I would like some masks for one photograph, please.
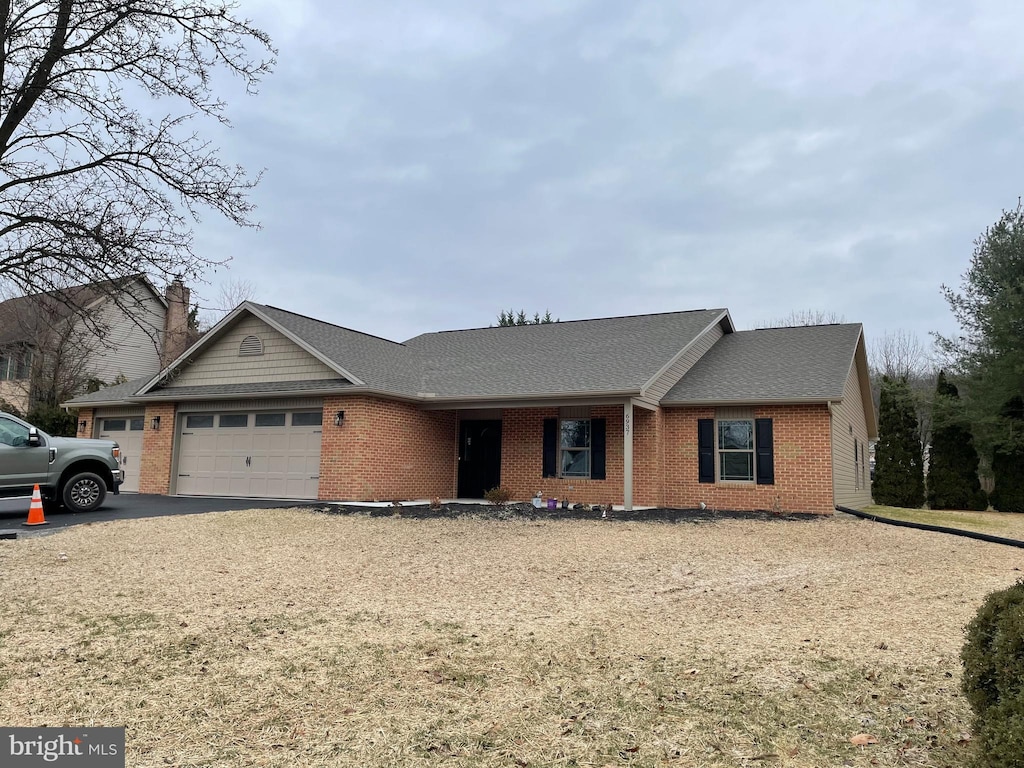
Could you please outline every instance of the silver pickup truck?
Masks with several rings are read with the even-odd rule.
[[[70,511],[81,512],[94,510],[102,504],[109,490],[116,495],[123,478],[119,465],[120,448],[116,442],[108,440],[53,437],[11,414],[0,412],[0,497],[31,495],[35,484],[39,484],[45,509],[52,511],[62,505]]]

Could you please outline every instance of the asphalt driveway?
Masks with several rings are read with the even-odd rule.
[[[303,502],[212,497],[178,497],[137,494],[121,494],[116,496],[108,495],[101,509],[88,513],[72,513],[64,511],[46,516],[47,525],[29,528],[21,525],[27,518],[30,498],[0,499],[0,531],[16,530],[20,534],[49,530],[82,524],[122,519],[130,519],[259,508],[284,508],[317,505],[315,501]]]

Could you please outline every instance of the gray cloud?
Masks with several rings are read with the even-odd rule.
[[[236,275],[254,281],[261,301],[398,340],[426,330],[488,325],[502,307],[550,312],[564,319],[727,305],[743,328],[812,307],[864,322],[870,338],[899,327],[920,334],[954,329],[938,286],[959,281],[977,235],[1020,195],[1024,50],[1015,39],[1024,11],[1008,3],[749,3],[688,4],[595,2],[356,2],[340,5],[314,0],[284,4],[263,0],[243,6],[280,46],[280,65],[255,99],[231,93],[233,130],[219,137],[230,157],[267,174],[255,195],[263,230],[243,233],[206,220],[197,231],[198,247],[234,257],[229,271],[210,276],[214,282]]]

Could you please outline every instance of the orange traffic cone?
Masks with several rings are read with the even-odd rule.
[[[39,486],[35,484],[29,512],[28,519],[23,525],[28,526],[36,526],[48,524],[44,517],[44,513]]]

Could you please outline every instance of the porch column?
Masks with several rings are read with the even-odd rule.
[[[623,451],[624,507],[625,511],[633,511],[633,405],[631,399],[623,405]]]

